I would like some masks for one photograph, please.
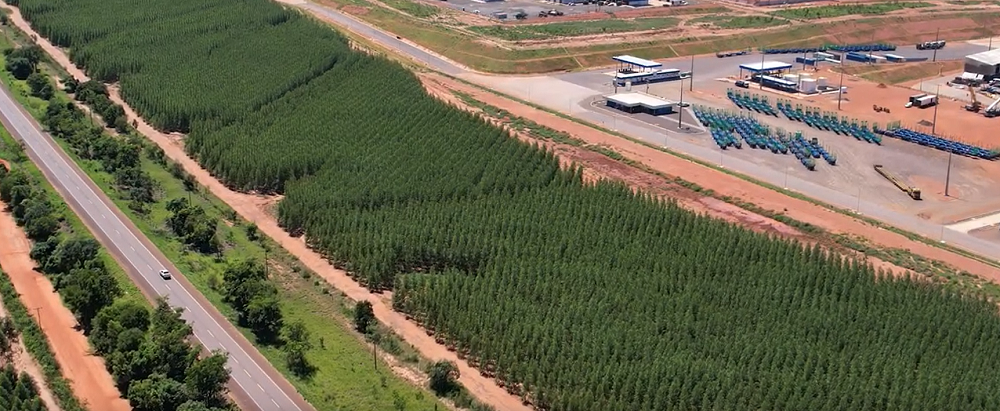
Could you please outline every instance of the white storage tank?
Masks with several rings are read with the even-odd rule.
[[[792,82],[798,84],[799,80],[799,76],[798,75],[790,74],[785,74],[783,77],[784,80]]]
[[[801,92],[807,94],[813,94],[817,92],[817,83],[815,79],[805,78],[807,79],[802,79],[800,89]]]
[[[827,87],[827,78],[825,77],[819,77],[817,80],[817,85],[818,87],[823,88]]]

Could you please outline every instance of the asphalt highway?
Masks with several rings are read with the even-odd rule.
[[[183,317],[192,325],[195,337],[206,350],[222,350],[229,353],[228,365],[231,371],[230,391],[243,411],[311,411],[312,407],[302,399],[296,391],[254,348],[247,340],[184,279],[182,275],[91,181],[40,126],[14,99],[6,87],[0,85],[0,121],[13,136],[24,143],[28,155],[38,166],[50,182],[94,233],[97,238],[122,264],[133,280],[146,294],[166,297],[172,306],[184,308]],[[162,280],[157,272],[165,268],[175,275],[172,280]]]

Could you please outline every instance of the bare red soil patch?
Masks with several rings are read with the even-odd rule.
[[[68,380],[76,395],[84,405],[93,410],[110,411],[131,411],[129,403],[122,398],[111,376],[106,369],[103,358],[91,354],[91,348],[85,335],[76,329],[77,325],[75,317],[64,305],[47,278],[34,270],[35,263],[29,258],[30,243],[8,212],[3,212],[0,219],[0,265],[10,278],[22,301],[46,336],[53,353],[61,368],[64,377]]]

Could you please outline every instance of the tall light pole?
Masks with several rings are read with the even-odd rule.
[[[762,57],[761,64],[758,71],[757,72],[758,77],[759,89],[762,90],[763,88],[763,79],[762,79],[765,59],[766,55],[762,51]]]
[[[678,124],[677,126],[680,130],[682,126],[683,110],[683,77],[679,80],[681,81],[680,88],[680,101],[678,105]]]
[[[691,58],[691,66],[690,73],[691,73],[689,77],[690,78],[689,91],[693,91],[693,87],[694,59],[694,55],[692,55]]]
[[[841,55],[840,62],[840,84],[838,90],[838,111],[841,111],[841,106],[843,90],[844,70],[844,60],[847,55]]]
[[[953,152],[949,151],[948,163],[946,175],[946,183],[944,195],[949,198],[950,175],[950,173],[952,162]]]
[[[938,49],[936,46],[933,52],[933,56],[932,61],[936,62],[936,54]],[[937,31],[935,40],[936,42],[940,40],[939,39],[940,28],[938,28]]]
[[[933,117],[932,122],[932,135],[935,134],[936,128],[936,118],[938,110],[940,103],[939,90],[940,92],[940,83],[937,87],[937,89],[935,97],[936,101],[934,109]]]

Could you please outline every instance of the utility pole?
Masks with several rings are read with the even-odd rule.
[[[761,65],[759,69],[757,72],[758,77],[759,89],[761,90],[763,89],[763,85],[762,72],[763,71],[766,54],[765,55],[762,51],[762,56]]]
[[[940,85],[937,86],[937,91],[935,97],[936,100],[935,107],[933,115],[932,124],[932,135],[935,134],[936,128],[936,120],[939,104],[940,106],[940,98],[939,93],[940,89]]]
[[[841,109],[841,104],[843,91],[844,69],[844,65],[843,63],[846,55],[841,55],[840,62],[840,83],[838,91],[838,111],[842,110]]]
[[[938,48],[935,48],[933,52],[933,57],[932,61],[936,62],[936,56]],[[939,29],[938,27],[936,36],[935,41],[939,41],[939,39],[940,27]]]
[[[944,195],[949,198],[950,175],[950,173],[952,162],[953,152],[949,151],[948,163],[946,175],[946,183]]]
[[[691,66],[690,73],[691,73],[689,77],[690,78],[689,91],[693,91],[693,87],[694,59],[694,55],[692,55],[691,58]]]
[[[683,107],[683,78],[679,81],[681,81],[680,94],[680,101],[678,105],[678,129],[682,129]]]
[[[42,327],[41,320],[40,307],[37,307],[35,308],[36,312],[36,318],[40,329]]]

